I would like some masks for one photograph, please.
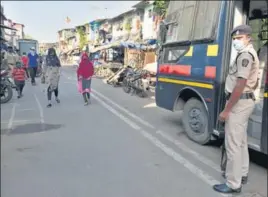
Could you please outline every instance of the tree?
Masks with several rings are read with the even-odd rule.
[[[155,0],[154,3],[154,11],[157,15],[161,16],[165,16],[166,14],[169,3],[169,0]]]
[[[79,48],[82,50],[85,45],[86,47],[87,43],[87,39],[86,34],[83,27],[78,27],[77,30],[78,33],[80,38],[79,41]]]

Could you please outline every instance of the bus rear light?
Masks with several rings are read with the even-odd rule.
[[[216,78],[216,66],[206,66],[205,69],[205,78],[214,79]]]

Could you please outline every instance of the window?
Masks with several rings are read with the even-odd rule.
[[[175,25],[173,24],[169,25],[167,34],[166,38],[166,42],[176,42],[181,41],[194,40],[206,38],[211,38],[214,28],[217,23],[220,10],[221,1],[199,1],[201,2],[195,1],[170,1],[168,10],[168,14],[166,18],[166,23],[174,22],[178,23]]]
[[[183,46],[177,47],[178,46],[174,47],[169,47],[165,49],[164,54],[164,62],[167,63],[176,63],[185,53],[186,52],[188,51],[188,47],[187,46]]]

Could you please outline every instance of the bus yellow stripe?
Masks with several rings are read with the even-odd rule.
[[[192,57],[193,55],[193,46],[190,46],[189,50],[188,51],[184,56],[188,57]]]
[[[207,48],[207,56],[218,56],[218,44],[214,44],[216,45],[208,45]]]
[[[173,79],[172,79],[160,77],[159,76],[158,81],[167,83],[171,83],[185,85],[197,87],[211,89],[213,89],[213,85],[205,83],[195,82],[181,80]]]
[[[264,92],[264,97],[267,98],[268,98],[268,92],[266,92],[265,94]]]

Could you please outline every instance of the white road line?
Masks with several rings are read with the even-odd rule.
[[[187,147],[186,145],[177,140],[176,140],[172,137],[166,133],[162,131],[159,130],[155,132],[160,135],[165,139],[171,142],[177,146],[178,148],[191,155],[198,160],[204,164],[212,168],[216,171],[220,173],[221,173],[221,169],[220,169],[219,165],[216,164],[210,160],[196,152]]]
[[[11,114],[8,124],[8,130],[7,134],[9,134],[11,132],[12,128],[15,115],[16,111],[16,103],[14,103],[12,107]]]
[[[108,102],[110,103],[119,109],[124,112],[131,117],[142,124],[152,129],[154,129],[154,126],[149,123],[148,122],[143,120],[139,117],[132,113],[126,109],[122,107],[108,98],[102,94],[98,92],[94,89],[91,89],[94,91],[92,92],[96,94],[100,97],[104,99]]]
[[[44,124],[45,123],[44,118],[44,114],[43,109],[39,100],[36,94],[34,94],[35,99],[39,110],[40,116],[40,120],[41,124]]]
[[[36,122],[41,120],[13,120],[13,123],[12,124],[19,123],[23,123],[32,122]],[[2,124],[7,124],[10,122],[8,121],[1,121]]]
[[[204,171],[193,164],[181,155],[166,145],[162,143],[159,139],[153,136],[148,132],[144,130],[143,130],[135,123],[126,117],[118,111],[112,107],[107,104],[95,95],[92,95],[93,98],[97,100],[100,104],[116,116],[126,123],[131,127],[136,130],[140,131],[140,133],[154,145],[160,149],[169,156],[182,165],[192,173],[210,186],[212,186],[215,184],[219,184],[219,181],[216,180]],[[215,196],[225,196],[227,195],[216,193],[215,191]],[[211,187],[212,193],[213,191]]]
[[[178,148],[187,153],[191,155],[198,160],[204,164],[212,168],[216,171],[221,173],[221,171],[219,165],[209,159],[194,151],[190,148],[188,147],[184,144],[179,141],[174,139],[165,132],[161,131],[158,130],[156,133],[177,146]],[[107,102],[108,102],[127,114],[127,115],[131,117],[138,122],[152,129],[155,129],[155,127],[148,122],[140,118],[126,109],[122,107],[110,99],[105,96],[94,89],[93,90],[93,95],[94,93],[97,95],[102,98]]]

